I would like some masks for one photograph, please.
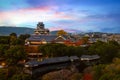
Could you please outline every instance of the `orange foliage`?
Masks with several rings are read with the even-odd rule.
[[[75,43],[77,47],[78,46],[85,44],[83,43],[85,42],[81,39]]]
[[[66,40],[65,42],[64,40],[64,44],[68,46],[73,46],[75,44],[69,40]]]
[[[85,73],[83,77],[83,80],[93,80],[92,74],[88,73]]]

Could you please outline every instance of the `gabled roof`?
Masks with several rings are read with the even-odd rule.
[[[54,35],[32,35],[31,37],[26,40],[31,41],[40,41],[44,40],[48,42],[52,41],[58,36]]]
[[[66,40],[66,37],[60,36],[56,37],[55,40],[56,40],[60,38],[63,38],[61,39]]]
[[[56,39],[56,42],[58,38],[63,38],[61,39],[66,40],[75,41],[73,39],[66,35],[61,36],[53,35],[30,35],[32,36],[28,38],[27,41],[41,41],[45,40],[47,42],[55,41]]]

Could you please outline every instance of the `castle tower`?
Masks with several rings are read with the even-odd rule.
[[[43,22],[38,22],[37,27],[37,29],[44,29],[44,25]]]
[[[43,22],[38,22],[37,27],[34,31],[34,34],[37,35],[45,35],[49,34],[49,30],[44,28],[44,26]]]

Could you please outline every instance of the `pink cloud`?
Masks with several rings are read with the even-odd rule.
[[[57,18],[70,19],[70,20],[73,19],[75,18],[71,15],[69,15],[65,12],[56,12],[55,11],[54,16],[56,16],[56,18]]]
[[[67,27],[50,27],[50,29],[49,27],[50,31],[63,30],[65,30],[67,32],[73,33],[80,32],[84,32],[82,30],[76,29],[71,29]]]
[[[50,31],[60,30],[64,30],[64,28],[62,27],[50,27],[50,29],[49,27]]]
[[[42,11],[40,12],[46,11],[44,12],[49,11],[53,8],[50,6],[44,6],[42,7],[31,8],[27,8],[18,10],[17,11],[23,12],[36,11]],[[16,11],[15,10],[15,12],[16,12]]]
[[[65,20],[69,20],[74,18],[72,17],[71,16],[66,14],[63,12],[57,12],[53,10],[57,9],[57,7],[50,6],[46,6],[46,7],[31,8],[28,8],[17,10],[2,12],[0,12],[0,17],[2,17],[2,19],[0,19],[1,23],[0,21],[0,25],[5,22],[7,21],[11,23],[9,24],[16,24],[17,25],[28,22],[32,22],[45,21],[54,21]]]

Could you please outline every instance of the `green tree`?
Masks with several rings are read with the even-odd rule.
[[[17,34],[15,33],[11,33],[10,36],[10,45],[16,45],[17,41]]]
[[[79,47],[71,46],[67,46],[64,52],[66,56],[79,56],[79,58],[82,54],[86,54],[86,51],[84,47],[77,46]]]
[[[11,79],[12,80],[32,80],[31,76],[27,74],[21,73],[19,74],[14,74]]]
[[[0,57],[4,58],[5,52],[5,51],[9,49],[9,45],[5,44],[0,44]]]
[[[101,62],[105,63],[109,63],[112,62],[112,59],[118,56],[118,52],[119,50],[118,46],[115,45],[110,43],[107,43],[99,41],[97,42],[91,46],[90,46],[88,50],[89,52],[89,54],[96,54],[100,55],[101,59]]]
[[[18,42],[19,40],[18,44],[20,45],[24,45],[25,43],[25,39],[29,38],[31,36],[28,34],[21,34],[18,38]]]
[[[95,44],[91,45],[88,49],[89,54],[93,55],[94,54],[98,54],[97,49],[98,47],[104,45],[102,44],[106,44],[106,43],[101,41],[97,41]]]
[[[14,36],[17,37],[17,34],[13,32],[13,33],[10,34],[10,36]]]
[[[9,44],[10,40],[10,37],[8,36],[0,36],[0,44]]]
[[[39,46],[39,51],[42,52],[44,56],[54,57],[59,56],[75,56],[73,55],[77,56],[81,56],[81,55],[86,53],[86,52],[85,48],[81,47],[67,46],[63,44],[45,44],[47,45],[43,45]]]
[[[107,43],[120,47],[120,45],[117,41],[111,40],[113,41],[110,41]]]
[[[47,45],[43,45],[39,46],[39,51],[43,53],[44,56],[54,57],[57,56],[61,56],[65,54],[65,50],[66,46],[63,44],[45,44]]]
[[[31,37],[30,36],[29,34],[22,34],[17,38],[24,40],[27,38]]]
[[[105,67],[105,65],[99,64],[101,65],[97,65],[93,67],[94,75],[94,77],[93,75],[94,80],[99,80],[102,75],[104,74],[103,70]]]
[[[7,69],[0,69],[0,80],[7,80],[8,76],[7,73]]]
[[[107,73],[103,75],[100,77],[101,78],[97,80],[113,80],[113,78],[109,73],[108,75]]]
[[[11,65],[11,64],[15,64],[19,61],[25,59],[26,59],[27,54],[26,53],[24,49],[24,47],[20,46],[13,46],[9,48],[5,53],[5,55],[7,63]]]

